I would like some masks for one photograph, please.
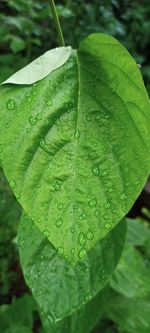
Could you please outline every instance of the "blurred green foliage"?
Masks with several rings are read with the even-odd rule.
[[[150,4],[149,0],[145,0],[141,1],[137,0],[95,0],[91,1],[81,0],[65,0],[63,1],[56,1],[57,8],[60,18],[65,39],[67,45],[71,45],[76,48],[81,40],[90,33],[97,32],[101,32],[113,35],[123,43],[135,58],[137,62],[141,64],[144,78],[147,86],[150,80],[150,66],[149,62],[150,52]],[[1,0],[0,5],[0,56],[1,80],[14,72],[26,64],[34,58],[42,54],[46,50],[53,48],[58,45],[57,34],[55,30],[54,24],[50,9],[48,0]]]

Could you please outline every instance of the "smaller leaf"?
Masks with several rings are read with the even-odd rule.
[[[49,316],[55,322],[64,318],[81,308],[86,303],[91,299],[101,290],[105,287],[121,255],[124,244],[124,240],[126,232],[126,224],[124,220],[103,239],[96,243],[95,247],[88,252],[79,262],[77,265],[70,265],[63,256],[63,249],[61,246],[58,252],[49,241],[46,236],[48,231],[45,229],[45,237],[28,217],[28,216],[24,214],[19,229],[19,250],[22,267],[26,281],[43,313]],[[82,241],[85,241],[82,236]]]
[[[135,249],[134,249],[132,245],[127,244],[123,252],[121,259],[115,272],[111,280],[111,287],[120,293],[127,297],[141,297],[145,296],[150,293],[150,270],[146,265],[142,257],[139,252]]]
[[[127,332],[134,333],[149,333],[150,331],[150,294],[147,296],[143,298],[128,298],[124,297],[121,295],[117,294],[113,294],[111,298],[107,309],[107,313],[108,317],[120,326]]]
[[[128,229],[127,236],[127,241],[131,244],[135,246],[144,246],[146,242],[146,241],[150,239],[150,229],[147,223],[145,223],[146,221],[140,218],[133,219],[129,219],[128,217],[127,222],[128,222],[127,225]]]
[[[14,52],[12,53],[16,53],[25,49],[26,47],[26,42],[21,38],[17,36],[13,36],[10,46],[10,49]]]
[[[59,47],[48,51],[38,58],[17,72],[1,84],[6,84],[10,83],[20,85],[29,85],[35,83],[40,80],[44,79],[47,76],[52,72],[62,66],[69,59],[71,52],[71,47]]]

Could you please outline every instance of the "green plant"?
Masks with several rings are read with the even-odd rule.
[[[39,306],[44,327],[47,332],[89,332],[104,312],[108,297],[107,284],[120,258],[125,241],[126,223],[123,219],[142,189],[148,175],[150,162],[149,153],[150,142],[149,125],[150,105],[138,66],[123,46],[113,37],[102,34],[93,34],[83,40],[77,51],[69,47],[65,47],[53,0],[51,2],[55,14],[62,47],[49,51],[8,79],[1,86],[0,108],[1,148],[1,162],[8,181],[24,211],[19,230],[19,251],[25,278]],[[137,297],[149,299],[149,286],[147,282],[148,272],[141,259],[132,247],[127,245],[123,253],[123,261],[132,256],[135,263],[134,271],[139,266],[138,277],[145,275],[144,285],[141,289],[138,284],[126,289],[120,280],[119,265],[111,284],[111,288],[124,296],[126,304],[128,298],[132,297],[134,305]],[[115,321],[122,322],[117,316],[110,302],[106,311],[109,317]],[[132,271],[127,272],[121,266],[121,276],[134,276]],[[112,299],[121,297],[111,291]],[[124,322],[121,326],[126,329]],[[132,326],[128,330],[132,332]]]

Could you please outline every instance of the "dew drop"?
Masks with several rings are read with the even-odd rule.
[[[56,181],[52,183],[52,185],[55,191],[59,191],[60,190],[60,186],[58,182]]]
[[[15,101],[12,99],[8,99],[6,106],[8,110],[14,110],[16,106]]]
[[[78,257],[81,259],[85,254],[86,252],[84,248],[82,248],[78,253]]]
[[[99,174],[99,167],[98,166],[94,166],[93,165],[92,170],[93,175],[98,176]]]
[[[45,237],[49,237],[50,233],[46,228],[44,231],[44,235]]]
[[[56,227],[59,228],[62,226],[63,222],[63,220],[61,218],[59,219],[55,222]]]
[[[94,234],[92,230],[90,228],[87,232],[86,236],[88,240],[92,240],[94,238]]]
[[[103,217],[106,221],[107,220],[109,219],[109,215],[105,214],[104,213]]]
[[[63,255],[64,254],[64,250],[63,247],[59,247],[58,250],[58,254]]]
[[[92,199],[89,203],[90,208],[91,207],[95,207],[97,204],[97,200],[96,199]]]
[[[10,181],[10,186],[13,188],[17,187],[16,186],[16,182],[13,180]]]
[[[37,113],[36,118],[36,120],[41,120],[42,118],[42,117],[41,113]]]
[[[104,225],[105,229],[109,230],[111,228],[111,224],[109,223],[105,223]]]
[[[78,129],[75,133],[75,137],[77,140],[80,136],[80,133]]]
[[[29,117],[29,121],[31,125],[35,125],[36,124],[36,120],[34,116],[30,116],[32,117]]]
[[[78,240],[79,244],[81,245],[85,245],[86,241],[85,237],[82,231],[79,235]]]
[[[105,208],[107,209],[111,208],[111,206],[109,202],[105,204]]]
[[[46,103],[47,106],[51,106],[52,105],[52,101],[50,100],[49,99]]]
[[[61,210],[62,210],[64,205],[62,204],[64,203],[59,203],[58,205],[58,209]]]
[[[40,146],[43,147],[44,147],[46,143],[44,138],[43,137],[40,141]]]
[[[61,121],[58,117],[58,119],[56,119],[55,124],[57,126],[61,126]]]
[[[92,117],[88,115],[87,114],[86,119],[89,123],[90,122],[92,121]]]
[[[127,197],[126,193],[122,193],[120,196],[121,201],[122,200],[125,200]]]
[[[82,220],[86,218],[86,214],[84,213],[83,212],[80,216],[81,221]]]

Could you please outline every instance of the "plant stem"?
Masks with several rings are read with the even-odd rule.
[[[65,46],[65,44],[63,35],[59,19],[58,15],[54,1],[55,0],[49,0],[51,8],[52,13],[55,23],[58,35],[59,41],[60,46]]]

